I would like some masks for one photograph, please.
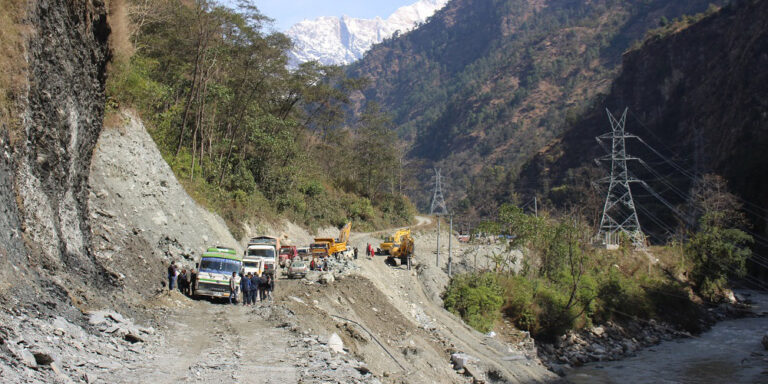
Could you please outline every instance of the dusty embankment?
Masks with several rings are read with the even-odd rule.
[[[350,351],[368,364],[368,368],[385,382],[491,382],[495,381],[516,383],[551,382],[558,378],[539,362],[531,339],[522,335],[519,341],[511,343],[481,334],[466,325],[458,318],[442,308],[439,296],[448,280],[445,269],[434,267],[434,227],[426,226],[414,231],[417,241],[414,268],[409,271],[405,266],[393,267],[386,264],[383,257],[365,258],[363,250],[368,243],[377,244],[382,240],[367,234],[353,233],[351,243],[361,250],[359,259],[354,262],[359,270],[337,276],[332,284],[322,284],[306,281],[285,282],[276,300],[295,314],[292,325],[322,334],[338,333]],[[465,248],[454,240],[457,262],[462,262]],[[458,366],[451,363],[452,354],[459,361]]]

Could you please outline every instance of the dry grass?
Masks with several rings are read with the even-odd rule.
[[[24,55],[26,50],[24,36],[28,28],[24,23],[27,2],[23,0],[0,0],[0,40],[0,92],[0,130],[8,130],[11,143],[15,143],[20,132],[20,121],[18,117],[19,105],[17,101],[24,88],[26,80],[26,62]]]
[[[108,20],[111,30],[109,41],[110,48],[113,56],[113,61],[128,60],[133,55],[133,47],[131,43],[131,28],[129,12],[129,0],[110,0],[108,4]]]

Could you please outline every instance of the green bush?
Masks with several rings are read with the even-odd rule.
[[[534,333],[538,332],[539,324],[533,307],[534,299],[534,285],[532,281],[522,276],[510,276],[503,280],[505,295],[504,313],[518,328]]]
[[[495,321],[499,318],[499,311],[503,303],[502,290],[498,283],[495,275],[488,273],[483,274],[470,274],[460,275],[452,279],[443,297],[445,308],[462,318],[469,325],[482,332],[487,332],[491,330]]]
[[[644,290],[636,279],[623,276],[618,270],[612,269],[600,284],[597,301],[598,305],[595,315],[595,320],[602,322],[618,318],[625,319],[633,317],[645,319],[652,318],[654,313],[652,303],[649,299]]]

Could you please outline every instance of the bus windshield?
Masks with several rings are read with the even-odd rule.
[[[260,249],[248,249],[248,253],[247,256],[252,257],[258,257],[273,258],[275,257],[275,253],[273,248],[264,248]]]
[[[210,257],[206,257],[201,260],[199,268],[199,272],[212,273],[221,273],[225,274],[230,275],[234,272],[239,272],[241,267],[241,262],[236,260],[221,258]]]

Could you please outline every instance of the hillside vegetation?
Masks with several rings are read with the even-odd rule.
[[[136,108],[150,128],[150,132],[177,176],[196,199],[221,214],[236,235],[240,233],[240,224],[256,216],[266,220],[281,215],[311,227],[330,224],[341,225],[351,218],[364,228],[407,223],[414,212],[411,203],[398,192],[395,176],[398,172],[398,152],[388,117],[371,103],[355,125],[346,129],[339,128],[345,117],[342,108],[347,102],[349,92],[360,87],[364,82],[346,79],[338,68],[306,64],[293,72],[286,70],[287,54],[291,44],[286,36],[264,30],[271,22],[254,7],[228,8],[215,1],[164,0],[153,2],[127,0],[124,4],[129,46],[117,54],[108,83],[109,108]]]
[[[593,218],[599,214],[602,202],[594,199],[595,190],[589,185],[607,174],[606,170],[594,167],[593,159],[605,155],[605,150],[595,144],[595,137],[611,130],[605,114],[606,107],[615,113],[629,107],[626,130],[640,137],[648,146],[635,139],[628,140],[628,153],[644,160],[653,171],[633,161],[629,169],[635,176],[648,182],[659,194],[686,213],[697,210],[689,207],[690,191],[708,173],[720,174],[742,204],[742,210],[752,224],[750,230],[759,237],[760,254],[767,249],[764,207],[768,206],[768,180],[757,176],[768,164],[762,153],[768,142],[764,113],[768,95],[764,86],[767,74],[765,53],[768,48],[768,3],[760,1],[743,1],[724,7],[720,12],[689,18],[697,23],[680,20],[659,31],[651,31],[643,45],[624,55],[623,70],[613,83],[610,91],[583,114],[569,122],[566,132],[543,149],[524,166],[517,183],[518,190],[530,195],[536,193],[546,206],[558,208],[576,206],[589,209]],[[642,226],[655,232],[657,240],[663,241],[684,221],[638,185],[635,195],[643,210],[639,216]],[[654,216],[668,228],[653,223]]]
[[[628,1],[614,0],[583,1],[569,0],[454,0],[417,30],[376,45],[361,61],[348,68],[351,76],[368,76],[374,81],[357,96],[358,100],[376,100],[393,113],[401,135],[412,144],[409,156],[412,165],[423,170],[414,177],[423,182],[430,176],[425,170],[435,164],[441,166],[450,179],[449,201],[463,214],[482,216],[493,213],[501,201],[515,201],[513,183],[522,164],[555,137],[592,102],[599,93],[607,91],[620,66],[622,53],[650,29],[658,27],[662,21],[704,11],[712,0],[671,1],[667,0]],[[428,204],[428,197],[421,183],[412,182],[405,190],[418,204]]]

